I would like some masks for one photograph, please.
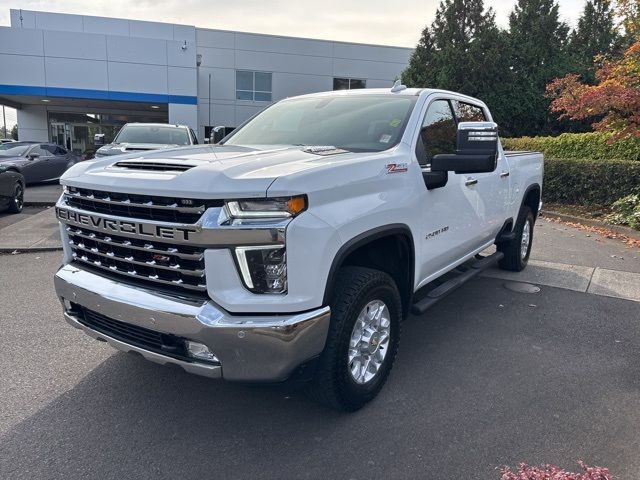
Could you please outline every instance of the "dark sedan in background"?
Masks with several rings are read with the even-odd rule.
[[[62,147],[52,143],[13,142],[0,145],[0,167],[4,166],[9,170],[13,170],[23,175],[27,184],[55,180],[59,178],[69,167],[78,162],[79,158]]]
[[[11,170],[6,166],[0,164],[0,211],[7,209],[11,213],[19,213],[22,211],[24,200],[24,196],[25,180],[23,176],[15,170]]]

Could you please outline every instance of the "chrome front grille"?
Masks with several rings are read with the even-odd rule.
[[[160,284],[168,287],[200,292],[206,292],[204,257],[204,248],[171,244],[155,241],[151,242],[143,239],[131,238],[98,232],[75,226],[66,226],[73,260],[82,264],[151,284]]]
[[[139,220],[148,220],[186,224],[193,224],[198,221],[207,208],[214,207],[220,207],[224,204],[222,200],[210,200],[142,195],[102,191],[72,187],[68,187],[66,194],[66,201],[67,205],[89,212],[111,215]]]

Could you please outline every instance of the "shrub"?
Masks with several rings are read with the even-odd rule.
[[[597,467],[598,466],[590,467],[586,466],[582,461],[577,461],[583,473],[575,473],[567,472],[557,467],[549,465],[538,467],[533,467],[526,464],[521,464],[517,472],[513,472],[510,468],[506,467],[502,469],[502,480],[611,480],[612,478],[607,468]]]
[[[545,167],[543,191],[543,200],[546,202],[572,204],[593,204],[609,206],[621,198],[629,195],[640,194],[640,162],[621,160],[602,160],[596,161],[580,159],[545,159]]]
[[[619,159],[640,161],[640,138],[632,138],[621,140],[611,141],[612,134],[592,132],[590,133],[565,133],[555,137],[537,137],[503,138],[502,142],[505,150],[531,150],[543,152],[547,158],[568,158],[602,160],[607,159]]]
[[[630,226],[632,228],[640,230],[640,195],[628,195],[613,203],[612,207],[613,213],[607,216],[607,221],[614,224]]]

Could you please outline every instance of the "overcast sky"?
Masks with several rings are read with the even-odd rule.
[[[185,24],[203,27],[283,35],[413,47],[419,38],[422,28],[433,20],[439,0],[366,0],[224,0],[94,0],[90,2],[83,0],[0,0],[0,26],[9,26],[9,8],[104,16]],[[586,0],[559,0],[561,18],[573,27]],[[485,5],[491,6],[496,10],[498,23],[506,28],[508,15],[516,1],[505,0],[485,0]],[[15,121],[15,112],[8,110],[7,124],[12,125]]]

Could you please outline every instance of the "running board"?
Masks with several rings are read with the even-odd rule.
[[[426,297],[412,305],[411,312],[415,315],[419,315],[424,313],[432,306],[447,295],[480,273],[493,265],[504,257],[503,252],[496,252],[491,255],[474,261],[463,264],[459,268],[468,267],[456,276],[436,287],[427,293]]]

